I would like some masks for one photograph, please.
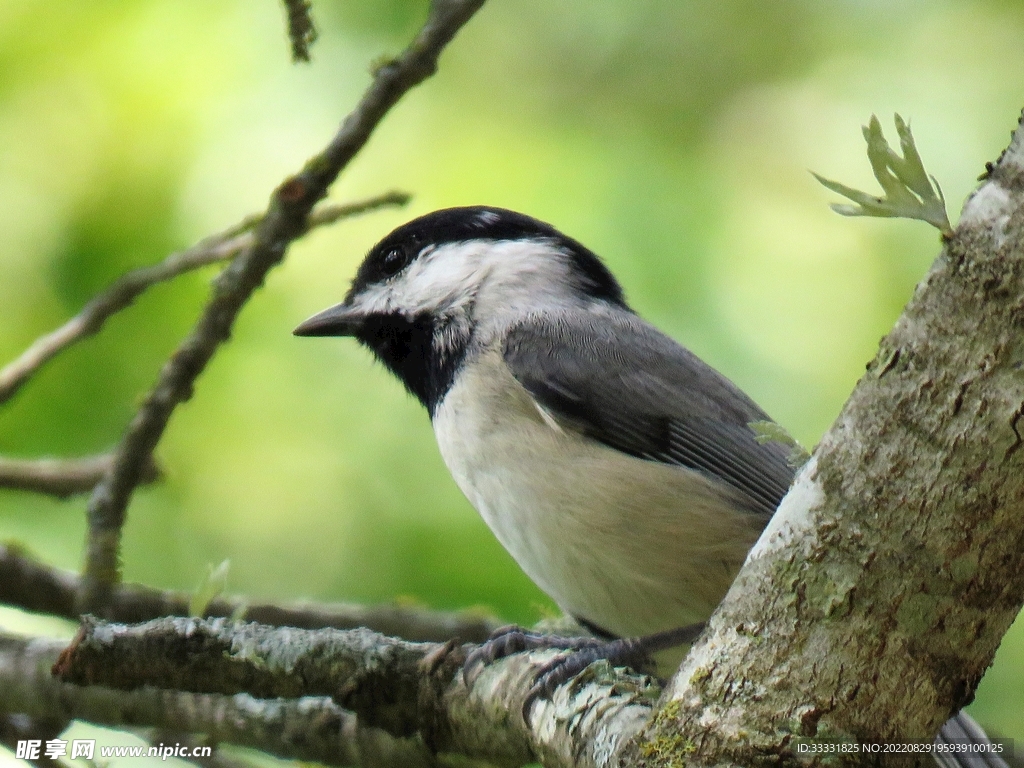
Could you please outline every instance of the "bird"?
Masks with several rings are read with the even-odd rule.
[[[655,655],[655,672],[667,678],[683,658],[679,643],[691,642],[719,603],[792,482],[795,470],[782,443],[759,441],[752,425],[771,418],[730,380],[641,317],[627,303],[621,286],[597,254],[549,224],[518,212],[488,205],[440,209],[399,226],[368,251],[343,301],[311,317],[293,330],[297,336],[349,336],[365,346],[427,409],[442,458],[459,488],[524,572],[568,614],[598,639],[566,641],[576,663],[557,660],[545,668],[530,697],[543,694],[598,656]],[[488,660],[525,647],[544,646],[545,638],[514,627],[499,632],[476,658]]]
[[[781,445],[757,442],[749,423],[770,418],[734,384],[632,311],[613,275],[593,252],[546,223],[514,211],[482,206],[439,210],[401,226],[376,245],[363,262],[344,301],[302,323],[294,332],[301,336],[352,335],[384,364],[428,410],[442,457],[458,486],[527,575],[569,615],[602,637],[638,637],[702,623],[718,604],[794,475]]]

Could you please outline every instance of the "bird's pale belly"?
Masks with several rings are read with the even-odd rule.
[[[458,485],[523,570],[567,612],[619,636],[635,636],[704,621],[720,601],[765,522],[765,518],[731,509],[722,486],[692,471],[629,456],[559,426],[513,378],[495,350],[457,379],[433,417],[440,452]]]

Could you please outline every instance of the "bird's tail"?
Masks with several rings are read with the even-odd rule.
[[[1022,764],[1013,755],[1000,753],[984,731],[966,712],[961,711],[947,721],[942,727],[935,740],[935,745],[957,745],[961,748],[954,754],[937,750],[933,753],[936,764],[942,768],[1013,768]]]

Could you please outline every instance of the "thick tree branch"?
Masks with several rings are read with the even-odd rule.
[[[346,766],[365,764],[364,751],[372,757],[392,758],[395,765],[430,765],[429,758],[418,741],[393,738],[381,730],[359,726],[354,715],[325,697],[287,700],[260,700],[244,694],[229,696],[185,693],[148,687],[125,691],[99,686],[81,687],[57,681],[49,673],[64,644],[57,641],[40,639],[30,640],[0,635],[0,711],[17,712],[31,718],[79,719],[116,727],[157,727],[182,732],[206,734],[210,740],[255,748],[283,757]]]
[[[205,266],[233,258],[255,242],[252,230],[260,221],[260,216],[250,216],[227,230],[207,238],[187,250],[172,254],[158,264],[133,270],[125,274],[89,302],[80,313],[55,330],[38,338],[17,358],[0,370],[0,404],[8,400],[46,363],[62,351],[81,340],[99,332],[111,316],[128,307],[149,287]],[[393,191],[380,196],[350,204],[320,206],[309,215],[307,230],[385,206],[407,204],[409,195]]]
[[[133,420],[116,451],[114,470],[95,488],[88,509],[89,529],[81,606],[88,610],[102,612],[112,589],[119,579],[120,536],[128,505],[146,462],[161,438],[175,408],[190,397],[195,382],[222,343],[229,337],[235,318],[270,270],[283,258],[289,244],[307,229],[307,216],[343,168],[362,147],[385,114],[406,92],[435,72],[440,51],[479,8],[484,0],[433,0],[426,24],[407,49],[395,60],[377,69],[368,90],[324,151],[307,162],[303,170],[283,183],[272,195],[269,208],[257,226],[253,243],[218,276],[213,285],[213,294],[196,326],[165,365],[157,382]]]
[[[0,456],[0,488],[34,492],[63,498],[91,491],[110,469],[113,462],[112,454],[101,454],[94,456],[71,459],[15,459]],[[153,482],[159,478],[160,472],[152,458],[141,476],[141,483]]]
[[[1024,332],[1024,130],[1018,127],[1011,145],[965,205],[961,220],[834,424],[803,469],[725,599],[667,691],[669,702],[640,746],[659,766],[680,758],[680,745],[688,745],[687,761],[697,764],[756,760],[793,761],[795,737],[890,741],[930,740],[948,716],[969,702],[1003,635],[1024,604],[1024,485],[1022,347]]]
[[[362,630],[347,632],[312,632],[227,622],[181,619],[162,620],[135,627],[90,623],[62,663],[68,674],[93,683],[85,687],[43,682],[38,670],[56,658],[54,641],[36,640],[31,647],[44,650],[33,665],[21,661],[27,642],[10,638],[6,663],[0,642],[0,692],[0,706],[31,713],[60,711],[72,716],[109,725],[143,725],[216,734],[217,740],[256,747],[280,756],[298,756],[335,764],[343,761],[295,751],[275,732],[255,744],[243,728],[235,735],[208,719],[235,716],[223,709],[243,698],[245,711],[297,711],[295,702],[318,702],[316,717],[293,717],[290,742],[304,742],[303,729],[316,727],[323,718],[323,698],[266,701],[236,694],[241,691],[309,698],[328,690],[359,715],[346,728],[358,728],[364,753],[426,745],[430,750],[412,749],[417,755],[448,751],[508,766],[543,758],[547,766],[609,766],[625,740],[648,720],[659,689],[648,679],[596,666],[557,693],[553,701],[534,704],[528,727],[518,715],[539,667],[550,658],[550,652],[519,656],[485,670],[467,687],[459,672],[464,655],[456,646],[405,643]],[[115,685],[131,691],[124,700],[110,688]],[[59,695],[66,704],[56,710],[52,700]]]
[[[396,739],[416,738],[435,753],[452,753],[509,766],[540,759],[547,768],[612,766],[627,739],[647,722],[660,689],[650,679],[598,664],[556,692],[553,700],[533,703],[526,723],[520,713],[539,668],[553,656],[551,651],[520,654],[488,667],[467,684],[461,672],[466,647],[401,641],[364,630],[339,631],[279,629],[222,620],[165,619],[131,626],[85,620],[78,635],[53,668],[61,678],[90,686],[106,686],[133,690],[141,686],[167,687],[182,691],[230,696],[243,691],[266,697],[328,696],[356,716],[361,727],[380,728]]]
[[[365,627],[380,633],[409,640],[443,642],[456,638],[468,642],[482,642],[502,623],[494,619],[468,611],[448,612],[410,606],[299,603],[291,605],[259,604],[243,597],[217,597],[206,606],[206,615],[212,617],[235,617],[270,625],[311,629],[326,628],[347,629]],[[30,611],[62,617],[77,622],[79,618],[76,603],[81,581],[76,574],[42,564],[18,546],[0,544],[0,603]],[[135,584],[122,584],[110,593],[108,612],[116,621],[128,623],[140,622],[164,616],[189,616],[190,595],[182,592],[166,591]]]

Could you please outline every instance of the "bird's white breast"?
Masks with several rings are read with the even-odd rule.
[[[465,365],[434,414],[433,425],[442,456],[458,485],[523,570],[567,612],[621,636],[635,636],[705,621],[724,594],[765,521],[751,514],[734,511],[726,502],[728,490],[691,470],[634,458],[580,435],[542,410],[525,389],[513,378],[496,344]]]

